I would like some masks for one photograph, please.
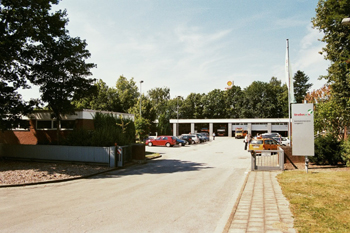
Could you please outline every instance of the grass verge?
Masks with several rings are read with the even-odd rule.
[[[315,172],[309,170],[309,174],[304,171],[286,171],[278,175],[277,178],[281,186],[283,193],[290,203],[290,208],[294,216],[294,228],[299,232],[350,232],[350,171],[329,171],[322,170]]]

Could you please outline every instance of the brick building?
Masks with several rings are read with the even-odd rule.
[[[21,122],[18,127],[11,129],[13,130],[0,131],[0,143],[7,144],[25,144],[29,145],[44,144],[48,144],[56,140],[57,127],[57,123],[56,119],[51,119],[51,111],[45,110],[39,110],[34,112],[28,116],[23,117]],[[102,111],[83,109],[85,110],[78,110],[75,115],[67,115],[62,118],[61,125],[60,135],[64,137],[68,134],[75,128],[81,128],[91,130],[95,129],[94,128],[93,118],[97,112],[108,114],[112,114],[113,116],[118,117],[121,115],[125,118],[134,120],[134,115],[125,113]]]

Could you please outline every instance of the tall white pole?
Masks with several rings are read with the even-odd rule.
[[[288,112],[288,116],[289,120],[288,121],[288,137],[291,143],[291,118],[290,103],[291,99],[290,98],[290,87],[291,89],[290,80],[290,70],[289,63],[290,65],[289,58],[289,41],[287,38],[286,42],[287,50],[286,60],[287,58],[287,65],[286,69],[287,67],[288,78],[287,76],[288,82]]]

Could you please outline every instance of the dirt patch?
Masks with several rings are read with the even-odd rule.
[[[0,160],[0,185],[26,184],[40,182],[73,178],[80,177],[93,174],[100,172],[106,171],[112,169],[106,166],[86,165],[66,163],[26,162],[20,161],[16,161]]]

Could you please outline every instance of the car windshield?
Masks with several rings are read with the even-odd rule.
[[[251,144],[263,144],[263,141],[261,140],[254,140],[254,138],[251,142]]]

